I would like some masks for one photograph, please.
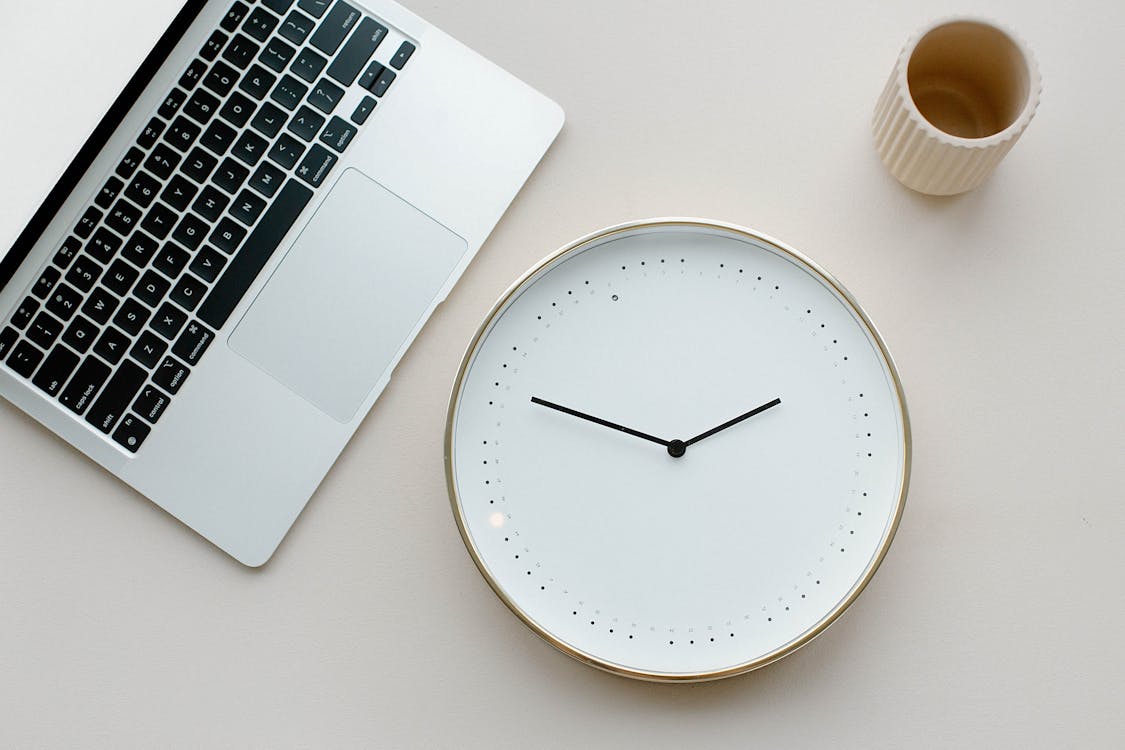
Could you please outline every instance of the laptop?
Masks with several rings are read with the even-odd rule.
[[[391,0],[205,0],[185,3],[13,243],[0,245],[0,395],[246,566],[262,566],[272,554],[391,377],[393,369],[437,305],[445,298],[556,136],[564,120],[559,106]]]

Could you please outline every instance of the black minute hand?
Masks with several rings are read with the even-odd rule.
[[[532,397],[530,402],[576,417],[640,438],[665,446],[669,446],[669,441],[614,423],[536,397]]]
[[[774,400],[759,406],[701,434],[692,438],[685,443],[685,447],[689,446],[745,420],[780,404],[782,399],[776,397]]]

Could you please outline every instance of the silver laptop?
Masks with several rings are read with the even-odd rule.
[[[390,0],[210,0],[185,4],[13,245],[0,246],[0,394],[245,565],[266,563],[390,378],[396,363],[467,266],[563,125],[563,113],[556,104]]]

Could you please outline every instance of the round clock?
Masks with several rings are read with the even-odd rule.
[[[771,238],[731,225],[682,218],[629,223],[582,238],[531,269],[493,308],[469,347],[453,388],[446,437],[446,471],[454,514],[473,561],[503,602],[542,638],[571,656],[611,672],[644,679],[682,681],[722,678],[762,666],[795,651],[825,629],[856,599],[886,554],[903,511],[910,466],[910,431],[901,385],[886,347],[865,313],[837,281],[804,257]]]

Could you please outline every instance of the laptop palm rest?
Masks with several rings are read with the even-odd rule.
[[[345,172],[305,228],[230,338],[230,347],[339,422],[349,422],[392,362],[466,251],[466,241],[354,168]]]

